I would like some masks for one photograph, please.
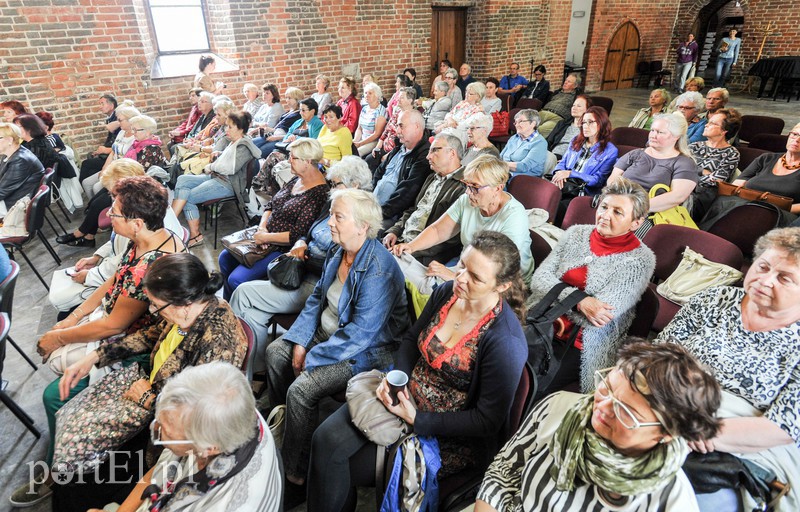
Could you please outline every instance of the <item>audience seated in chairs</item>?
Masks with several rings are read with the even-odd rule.
[[[28,111],[24,104],[18,101],[14,100],[8,100],[0,103],[0,110],[2,110],[3,122],[9,123],[13,123],[14,118],[18,116],[23,114],[28,113]]]
[[[631,151],[618,160],[608,180],[609,185],[621,176],[639,184],[648,192],[656,185],[663,184],[670,187],[670,191],[659,195],[650,200],[650,212],[660,212],[681,204],[687,199],[694,189],[698,178],[696,165],[689,152],[686,136],[687,123],[683,114],[660,114],[654,119],[652,128],[649,134],[649,144],[647,148]]]
[[[104,143],[91,153],[88,156],[81,164],[79,179],[81,181],[101,170],[106,158],[111,152],[111,147],[120,129],[116,116],[115,111],[118,105],[116,98],[113,95],[105,94],[99,98],[99,104],[101,112],[106,116],[105,125],[106,130]],[[8,108],[4,112],[8,113]]]
[[[686,81],[684,89],[685,92],[696,92],[701,93],[705,85],[704,78],[697,76],[690,78]],[[671,113],[675,111],[677,106],[677,97],[671,101],[667,109],[667,113]],[[700,110],[701,112],[705,110],[705,105],[703,105]]]
[[[528,226],[527,216],[522,205],[504,190],[509,175],[507,167],[502,161],[490,156],[479,156],[465,169],[463,178],[467,193],[458,198],[444,213],[411,241],[394,245],[392,250],[409,282],[423,295],[428,295],[439,285],[454,278],[458,271],[434,260],[427,267],[412,257],[416,252],[430,249],[459,235],[462,247],[466,247],[480,231],[490,230],[502,233],[513,241],[521,255],[521,267],[526,283],[533,272],[533,261],[530,248],[531,243]]]
[[[444,59],[439,62],[439,67],[438,69],[439,73],[437,76],[433,77],[431,89],[431,96],[434,96],[434,93],[436,86],[439,82],[443,82],[447,83],[446,78],[446,74],[448,70],[452,68],[452,63],[448,59]],[[449,83],[448,85],[448,91],[449,89]]]
[[[512,178],[521,174],[532,176],[542,176],[544,172],[547,158],[547,144],[542,133],[538,130],[541,120],[537,111],[530,109],[524,109],[517,112],[513,120],[517,133],[510,138],[500,154],[500,158],[507,163]]]
[[[800,228],[787,228],[770,231],[756,243],[754,260],[745,277],[743,287],[714,287],[692,296],[657,338],[656,342],[680,344],[712,370],[723,390],[722,406],[717,413],[723,425],[717,435],[707,435],[691,440],[690,447],[702,460],[703,454],[714,452],[730,453],[775,472],[778,481],[792,489],[776,503],[776,511],[791,511],[800,508],[800,463],[800,435],[795,405],[798,401],[798,369],[800,365],[800,312],[796,298],[796,284],[800,278]],[[711,495],[698,495],[701,511],[726,510],[750,510],[759,506],[743,489],[723,489]],[[744,501],[744,509],[736,507],[742,497]]]
[[[447,81],[441,81],[434,86],[433,99],[426,101],[427,105],[425,108],[424,114],[427,129],[433,131],[436,126],[444,122],[446,116],[453,106],[452,100],[448,94],[450,87]]]
[[[457,136],[442,133],[436,136],[430,147],[428,157],[432,171],[425,181],[413,205],[408,208],[394,225],[387,229],[383,241],[384,246],[391,250],[398,243],[408,243],[415,239],[422,231],[438,220],[465,191],[465,187],[462,182],[464,168],[461,164],[463,146]],[[416,251],[414,257],[425,265],[435,261],[446,264],[458,256],[462,246],[457,236],[453,237],[428,249]]]
[[[430,144],[426,136],[422,114],[413,109],[401,113],[398,120],[398,133],[399,145],[388,155],[375,172],[373,179],[373,190],[382,209],[385,227],[392,225],[403,212],[413,203],[425,180],[431,172],[430,165],[427,159]]]
[[[513,242],[501,233],[485,231],[474,238],[461,254],[461,268],[455,281],[438,287],[416,323],[401,339],[395,367],[409,375],[408,387],[397,394],[399,403],[395,406],[385,379],[378,388],[376,393],[387,409],[413,427],[413,432],[420,436],[431,436],[437,439],[441,461],[440,478],[469,469],[479,472],[488,464],[502,442],[501,427],[508,416],[527,356],[527,348],[520,324],[525,315],[522,300],[526,291],[519,265],[520,256]],[[314,435],[308,485],[308,511],[313,512],[354,510],[356,499],[355,486],[375,486],[374,458],[377,451],[384,449],[370,442],[353,424],[347,407],[343,406],[322,424]]]
[[[709,90],[706,95],[705,104],[705,117],[707,118],[718,110],[725,108],[729,100],[729,91],[723,87],[716,87]]]
[[[797,178],[800,167],[800,122],[792,128],[787,140],[785,153],[772,153],[761,155],[734,181],[733,185],[775,194],[791,198],[793,202],[790,211],[780,210],[779,226],[787,226],[797,219],[800,212],[800,182]],[[701,224],[701,229],[706,229],[713,225],[715,221],[737,206],[742,204],[748,200],[735,196],[719,196],[711,205]]]
[[[459,79],[459,74],[457,70],[453,68],[449,68],[443,77],[449,87],[447,94],[451,101],[451,108],[455,107],[458,104],[464,99],[462,89],[456,84]]]
[[[700,93],[688,91],[690,92],[685,92],[678,96],[675,110],[684,115],[687,121],[688,126],[687,131],[687,138],[689,143],[704,141],[705,137],[703,133],[708,118],[700,116],[704,106],[704,99]]]
[[[322,113],[332,102],[331,94],[327,91],[330,85],[330,79],[323,75],[318,75],[315,79],[315,90],[317,91],[310,96],[318,104],[317,113],[318,117],[322,118]]]
[[[200,88],[191,88],[189,91],[188,96],[191,107],[187,118],[179,125],[169,133],[171,140],[168,146],[171,153],[173,145],[181,143],[192,129],[201,116],[201,113],[198,104],[199,96],[202,91]]]
[[[386,127],[388,117],[386,108],[380,103],[383,97],[381,89],[377,84],[367,84],[364,88],[364,97],[366,101],[361,110],[358,126],[353,137],[353,143],[358,149],[359,156],[364,157],[374,149],[378,142]]]
[[[168,165],[164,155],[161,141],[159,137],[153,133],[157,130],[157,122],[151,117],[141,114],[138,116],[134,117],[129,120],[135,139],[133,143],[124,156],[137,161],[144,167],[146,173],[154,166],[166,169]]]
[[[532,79],[528,82],[527,87],[523,90],[519,96],[519,98],[539,99],[544,104],[550,99],[550,82],[545,79],[546,69],[544,65],[538,65],[534,68]]]
[[[477,497],[475,512],[505,511],[515,509],[575,512],[593,509],[614,510],[697,510],[693,490],[681,467],[688,451],[687,444],[716,434],[721,428],[715,412],[720,403],[720,389],[714,379],[686,350],[672,346],[655,346],[643,341],[623,346],[615,366],[597,371],[593,376],[594,394],[556,393],[537,404],[514,437],[505,445],[487,471]]]
[[[485,93],[483,99],[481,99],[481,104],[483,107],[483,112],[490,115],[494,112],[500,112],[503,108],[502,100],[497,95],[499,84],[498,79],[491,77],[485,81]]]
[[[562,199],[559,204],[559,212],[557,216],[556,224],[560,224],[570,200],[579,195],[597,195],[605,184],[617,160],[618,150],[610,140],[611,124],[605,109],[598,107],[589,107],[581,118],[581,132],[572,140],[563,157],[558,163],[552,176],[552,182],[562,190]]]
[[[387,120],[395,109],[399,100],[399,93],[403,88],[410,87],[414,92],[414,98],[418,97],[416,91],[412,86],[413,82],[411,78],[405,74],[397,74],[395,77],[395,91],[392,96],[387,102],[385,98],[381,100],[386,107],[386,112]],[[366,84],[362,84],[362,89],[365,91],[362,100],[362,110],[366,103]]]
[[[565,79],[560,90],[556,91],[545,103],[543,108],[538,112],[541,119],[541,125],[538,129],[542,136],[547,137],[558,122],[565,119],[569,119],[570,115],[570,110],[581,83],[581,79],[578,75],[573,73],[568,75]]]
[[[102,190],[100,179],[103,172],[114,161],[125,157],[125,155],[132,146],[136,139],[130,120],[141,115],[140,111],[133,106],[133,102],[129,100],[124,100],[115,110],[115,114],[120,128],[111,146],[111,153],[107,155],[102,164],[100,171],[82,180],[81,185],[85,193],[87,198],[91,200],[94,196]]]
[[[283,449],[283,462],[288,483],[302,485],[306,479],[312,435],[316,427],[319,400],[345,390],[348,380],[357,373],[375,368],[388,368],[393,362],[393,354],[399,340],[409,326],[403,275],[391,255],[376,238],[382,220],[380,207],[372,194],[361,190],[347,189],[332,193],[330,222],[332,241],[340,246],[327,260],[321,278],[297,320],[288,332],[267,347],[267,389],[271,407],[285,403],[287,416]],[[289,503],[285,503],[286,510],[293,507]]]
[[[642,108],[635,114],[628,126],[630,127],[650,130],[652,123],[658,114],[666,113],[666,107],[672,98],[669,93],[665,88],[660,88],[652,91],[649,97],[649,107]]]
[[[224,298],[229,300],[234,290],[242,283],[266,277],[269,263],[279,255],[288,251],[303,234],[307,233],[319,213],[327,198],[329,186],[318,166],[324,150],[316,139],[302,138],[291,143],[288,148],[290,153],[289,159],[294,177],[286,183],[272,199],[262,217],[253,239],[265,252],[267,256],[250,266],[245,265],[226,249],[219,254],[219,267],[225,279]]]
[[[457,128],[465,132],[465,121],[473,115],[485,112],[481,103],[485,94],[486,86],[480,82],[473,82],[466,86],[466,98],[453,107],[446,115],[444,120],[434,128],[434,132],[438,133],[447,128]]]
[[[5,157],[0,164],[0,217],[4,217],[7,211],[20,199],[26,196],[32,198],[37,190],[44,174],[44,167],[35,154],[23,146],[22,132],[17,125],[9,123],[0,123],[0,154]]]
[[[279,118],[273,129],[268,123],[258,129],[263,133],[258,137],[253,137],[253,142],[261,151],[261,158],[266,158],[275,148],[277,143],[281,141],[288,131],[291,126],[300,118],[299,103],[304,97],[304,93],[298,87],[288,87],[283,96],[287,109]]]
[[[125,390],[119,389],[116,399],[134,401],[147,411],[154,411],[160,395],[168,381],[190,367],[195,367],[215,361],[227,362],[241,369],[247,355],[248,344],[240,323],[228,304],[213,295],[222,286],[222,276],[217,272],[210,273],[197,257],[188,253],[167,254],[153,263],[144,277],[143,285],[150,303],[150,309],[159,315],[157,322],[148,328],[139,330],[114,343],[102,345],[66,369],[58,387],[62,400],[70,395],[71,389],[95,367],[103,368],[120,361],[128,361],[143,354],[148,354],[150,363],[140,365],[141,378]],[[102,484],[54,486],[54,509],[83,511],[92,506],[102,506]],[[71,417],[59,417],[59,424],[71,431],[78,431],[91,426],[78,409]],[[154,418],[150,413],[138,424],[119,425],[119,428],[134,432],[144,430]]]
[[[734,109],[720,109],[704,120],[703,136],[705,141],[692,143],[689,147],[698,169],[698,184],[692,194],[689,210],[693,218],[698,222],[703,217],[717,196],[717,181],[729,182],[738,166],[740,155],[739,150],[727,142],[735,137],[741,125],[741,115]]]
[[[351,134],[354,135],[358,125],[361,109],[361,105],[356,98],[357,90],[355,81],[350,77],[343,77],[339,83],[338,90],[339,100],[335,103],[342,111],[341,117],[343,125],[347,127]]]
[[[243,86],[242,93],[246,100],[241,109],[242,111],[247,112],[254,116],[263,104],[263,102],[259,96],[259,87],[252,83],[247,83]]]
[[[478,113],[471,116],[465,121],[467,138],[469,143],[469,149],[465,149],[461,162],[464,167],[477,157],[483,155],[488,155],[499,158],[500,153],[494,145],[489,141],[488,137],[492,130],[494,122],[491,115]]]
[[[25,113],[14,118],[14,122],[20,129],[23,141],[22,145],[32,152],[39,160],[45,169],[53,169],[57,161],[57,153],[52,145],[47,139],[47,128],[43,121],[36,115]]]
[[[593,390],[593,376],[596,371],[613,364],[617,352],[634,317],[636,304],[647,286],[655,266],[655,255],[633,234],[647,216],[649,205],[648,195],[641,186],[622,177],[602,190],[598,206],[595,225],[581,225],[570,227],[531,279],[531,293],[527,301],[528,308],[532,308],[555,286],[563,282],[569,285],[561,294],[562,299],[578,288],[588,295],[576,306],[575,311],[562,316],[559,323],[565,326],[555,333],[555,351],[563,353],[559,370],[548,387],[540,391],[540,395],[563,389],[577,380],[583,393]]]
[[[280,94],[275,84],[269,83],[262,84],[262,103],[257,112],[253,116],[253,121],[249,130],[248,134],[252,137],[271,135],[278,123],[281,117],[285,112],[283,106],[280,101]]]
[[[392,112],[389,112],[388,122],[375,147],[365,159],[368,164],[371,171],[375,171],[382,161],[384,156],[392,151],[396,147],[398,130],[397,124],[401,112],[412,110],[414,107],[415,94],[413,88],[409,87],[405,87],[394,94],[397,100]]]
[[[231,142],[217,159],[206,167],[201,175],[183,175],[178,178],[175,189],[175,196],[171,207],[177,216],[183,211],[189,227],[190,235],[189,248],[204,244],[204,238],[200,232],[199,205],[207,201],[236,196],[241,204],[245,204],[244,192],[247,177],[246,172],[249,162],[254,158],[258,158],[261,153],[246,134],[251,120],[250,113],[233,112],[228,115],[227,126],[227,135]]]
[[[236,288],[230,300],[231,306],[236,314],[249,324],[255,335],[254,373],[264,372],[264,357],[268,339],[268,327],[273,315],[299,313],[312,293],[322,273],[326,256],[334,246],[329,225],[330,211],[330,200],[321,209],[319,215],[305,234],[299,238],[286,254],[304,260],[305,277],[297,290],[287,290],[277,287],[269,280],[255,280],[242,283]],[[356,156],[351,155],[334,164],[328,171],[326,176],[334,191],[349,188],[365,190],[371,190],[372,176],[365,162]]]
[[[546,138],[548,150],[561,159],[571,144],[573,139],[582,131],[581,122],[583,115],[589,107],[594,106],[590,97],[584,94],[580,94],[575,97],[570,111],[571,117],[558,122]]]

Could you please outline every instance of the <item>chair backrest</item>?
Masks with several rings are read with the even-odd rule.
[[[769,152],[784,153],[786,150],[786,144],[788,140],[788,136],[778,134],[758,133],[760,134],[753,135],[749,142],[749,147],[752,148],[765,150]]]
[[[740,146],[738,148],[740,155],[739,163],[737,168],[743,171],[759,156],[763,154],[768,153],[768,151],[761,149],[754,148],[747,146]]]
[[[649,74],[650,72],[650,63],[646,61],[642,61],[637,64],[636,72],[640,74]]]
[[[247,353],[241,369],[246,375],[248,381],[252,381],[254,361],[254,351],[256,347],[255,336],[252,329],[246,321],[240,317],[237,316],[238,319],[247,339],[248,345]]]
[[[613,99],[609,97],[597,96],[591,96],[590,98],[593,104],[597,106],[601,107],[605,109],[609,116],[613,107],[614,103]]]
[[[551,245],[540,235],[535,230],[530,230],[531,246],[531,250],[535,265],[537,269],[551,252],[552,250]]]
[[[46,168],[44,174],[40,183],[40,186],[45,185],[52,188],[52,184],[56,174],[54,168]],[[54,165],[57,167],[57,163]]]
[[[10,329],[10,325],[11,323],[8,314],[3,311],[0,315],[0,380],[3,373],[5,354],[6,342]]]
[[[526,209],[539,208],[546,210],[549,216],[548,219],[551,223],[554,221],[561,196],[561,190],[555,185],[548,181],[541,178],[524,175],[518,175],[511,180],[507,188],[508,192],[520,202]]]
[[[751,141],[754,136],[760,134],[771,134],[780,135],[785,125],[785,121],[780,118],[770,116],[752,115],[742,115],[741,126],[738,135],[739,139],[745,141]]]
[[[596,208],[592,206],[594,196],[579,196],[570,201],[560,227],[565,230],[574,225],[581,224],[587,224],[594,225],[596,221]]]
[[[497,96],[501,101],[501,111],[509,111],[511,108],[511,104],[513,100],[514,95],[510,93],[496,92]]]
[[[650,72],[654,73],[657,72],[661,71],[663,68],[663,61],[657,60],[659,61],[654,61],[650,62],[649,67]]]
[[[717,236],[737,246],[745,256],[752,257],[755,243],[759,237],[776,227],[780,217],[779,209],[773,205],[756,202],[750,202],[737,207],[721,218],[709,228],[708,232]]]
[[[0,283],[0,312],[8,314],[9,320],[12,318],[13,299],[16,282],[20,272],[20,265],[15,261],[10,259],[10,272],[6,278]]]
[[[516,115],[521,109],[519,108],[514,108],[509,111],[509,135],[517,134],[516,133],[516,128],[514,123],[514,119]]]
[[[664,280],[672,274],[681,261],[684,250],[687,246],[699,253],[709,260],[727,265],[737,269],[742,268],[743,258],[742,251],[734,244],[713,234],[695,229],[666,224],[655,225],[645,236],[643,242],[655,253],[656,263],[654,275],[659,280]]]
[[[537,98],[520,98],[516,104],[516,108],[523,109],[528,109],[541,110],[543,105],[541,101]]]
[[[618,147],[621,145],[633,146],[639,148],[643,148],[647,145],[649,137],[649,131],[644,129],[629,127],[617,127],[612,130],[610,136],[610,140],[614,145]]]
[[[111,227],[111,219],[108,215],[112,207],[108,207],[103,209],[98,216],[98,228],[103,229],[107,229]]]
[[[533,371],[527,361],[524,366],[518,387],[516,391],[505,427],[504,432],[505,437],[504,442],[516,433],[527,413],[532,399],[535,395],[537,390],[537,386]]]
[[[50,203],[50,188],[45,185],[41,185],[31,201],[27,211],[26,222],[26,228],[29,234],[29,238],[33,237],[43,226],[45,212],[47,207]]]
[[[650,332],[659,310],[659,300],[655,291],[651,288],[647,287],[641,297],[635,308],[635,316],[627,332],[628,336],[634,336],[643,338],[647,338]]]

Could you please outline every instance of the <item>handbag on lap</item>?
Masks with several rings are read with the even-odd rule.
[[[272,252],[276,250],[271,244],[262,245],[255,242],[254,237],[259,228],[255,226],[234,233],[221,239],[221,243],[236,260],[241,264],[249,268]]]
[[[782,209],[790,212],[794,201],[792,198],[778,195],[772,193],[749,189],[744,186],[736,186],[723,181],[717,181],[717,190],[718,196],[734,196],[739,197],[748,201],[761,201],[769,203]]]
[[[695,229],[699,229],[693,220],[688,210],[683,205],[677,205],[669,209],[654,213],[649,217],[655,225],[662,224],[668,224],[681,226]],[[664,184],[657,184],[650,189],[649,195],[650,199],[655,198],[659,190],[670,191],[670,187]]]

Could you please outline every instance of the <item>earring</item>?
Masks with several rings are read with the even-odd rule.
[[[659,441],[658,444],[662,444],[666,443],[666,439],[662,437]]]

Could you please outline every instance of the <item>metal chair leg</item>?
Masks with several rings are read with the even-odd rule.
[[[21,248],[18,248],[19,252],[23,257],[27,263],[31,268],[39,280],[40,280],[49,293],[49,285],[45,281],[38,271],[33,265],[30,260]]]
[[[17,405],[15,401],[8,396],[4,391],[0,391],[0,399],[11,411],[25,426],[29,431],[35,435],[38,440],[41,436],[41,433],[35,428],[33,419],[22,409]]]
[[[66,230],[58,218],[53,211],[49,205],[47,208],[47,212],[49,212],[53,219],[59,227],[61,230],[62,234],[66,234],[67,232]],[[50,224],[52,229],[52,224]],[[47,218],[46,215],[45,218]]]
[[[56,264],[60,266],[62,262],[60,258],[55,251],[41,231],[40,229],[37,234],[40,239],[45,246],[48,251],[55,260]]]
[[[36,372],[39,368],[22,349],[13,340],[10,336],[6,339],[19,353],[30,365]]]

